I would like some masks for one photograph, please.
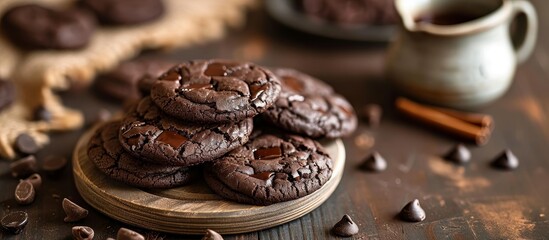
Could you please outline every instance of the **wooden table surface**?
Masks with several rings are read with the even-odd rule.
[[[272,229],[234,236],[225,236],[225,239],[325,239],[334,238],[328,231],[345,214],[349,214],[360,227],[360,233],[352,238],[361,239],[549,239],[549,80],[549,36],[547,32],[549,20],[549,2],[542,0],[534,0],[541,23],[537,48],[529,60],[518,68],[513,85],[504,97],[490,105],[475,110],[493,115],[497,126],[489,143],[481,147],[471,146],[473,158],[471,163],[462,168],[443,161],[438,157],[455,144],[458,140],[409,121],[395,112],[392,102],[397,95],[383,77],[384,60],[386,45],[330,40],[301,33],[282,26],[267,17],[263,10],[257,9],[250,14],[249,23],[244,29],[234,30],[224,39],[189,48],[166,53],[148,52],[146,56],[158,56],[179,60],[202,58],[230,58],[250,60],[264,65],[292,67],[311,74],[329,83],[358,109],[368,103],[381,104],[384,114],[380,128],[370,129],[362,122],[353,136],[344,139],[348,156],[343,179],[334,194],[319,208],[299,219]],[[95,229],[96,239],[113,238],[120,227],[135,228],[108,218],[86,204],[75,189],[70,165],[58,178],[44,176],[44,185],[38,192],[36,201],[31,206],[18,206],[13,199],[13,192],[18,180],[11,178],[7,161],[0,161],[0,217],[9,211],[26,210],[30,217],[28,227],[19,235],[9,235],[0,231],[0,239],[71,239],[71,226],[86,225]],[[120,109],[120,104],[105,99],[89,90],[63,93],[63,100],[69,106],[83,110],[89,119],[99,108]],[[52,143],[38,154],[39,159],[44,156],[54,154],[70,157],[77,140],[84,130],[67,133],[52,133]],[[395,216],[404,204],[415,198],[419,199],[427,214],[427,219],[419,224],[399,221]],[[76,224],[64,223],[61,201],[66,196],[90,210],[89,217]],[[490,168],[489,161],[506,148],[511,149],[520,160],[520,167],[514,171],[503,171]],[[388,161],[388,169],[380,173],[367,173],[357,169],[357,165],[373,150],[379,151]],[[178,236],[139,229],[144,234],[171,239],[200,239],[202,236]]]

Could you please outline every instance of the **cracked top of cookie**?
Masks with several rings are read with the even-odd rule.
[[[183,166],[190,166],[213,160],[238,147],[247,142],[253,127],[253,119],[246,119],[237,123],[209,124],[200,124],[181,121],[165,114],[153,103],[150,97],[146,97],[130,110],[124,120],[120,131],[119,138],[122,145],[127,151],[135,156],[141,157],[151,162],[165,164]]]
[[[263,134],[251,140],[247,144],[232,151],[219,160],[213,162],[208,171],[233,192],[237,192],[253,199],[259,204],[268,204],[300,198],[315,191],[328,181],[332,173],[332,160],[319,143],[314,140],[295,135],[279,135]]]
[[[201,60],[187,62],[174,67],[159,77],[152,87],[151,92],[152,99],[164,112],[181,119],[198,122],[223,122],[238,121],[252,117],[264,111],[275,102],[281,88],[278,79],[268,70],[252,63],[230,61],[224,60]]]
[[[330,86],[323,82],[311,76],[292,69],[276,69],[272,71],[280,79],[282,86],[282,90],[274,104],[264,114],[265,119],[274,125],[289,131],[315,138],[327,137],[328,138],[335,138],[347,136],[355,130],[357,125],[357,118],[354,110],[350,103],[342,96],[334,92]]]
[[[126,152],[119,142],[118,135],[120,127],[120,121],[112,121],[105,124],[97,129],[95,133],[90,139],[88,146],[88,156],[98,169],[110,177],[133,186],[151,188],[164,188],[178,186],[189,182],[191,178],[188,168],[184,167],[160,165],[148,163],[139,158],[137,158]]]

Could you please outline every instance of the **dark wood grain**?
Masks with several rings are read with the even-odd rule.
[[[427,129],[398,115],[393,107],[395,93],[383,78],[385,45],[338,41],[315,37],[286,28],[272,21],[259,9],[250,14],[249,23],[245,29],[233,31],[223,40],[173,52],[146,52],[144,56],[159,56],[178,60],[215,57],[243,59],[270,66],[283,66],[296,68],[329,82],[334,88],[348,98],[357,109],[368,103],[379,103],[383,108],[384,114],[380,128],[370,129],[363,123],[354,135],[344,140],[348,156],[343,179],[331,198],[319,208],[299,219],[272,229],[235,236],[225,236],[225,239],[325,239],[334,238],[328,231],[344,214],[348,214],[359,224],[360,232],[354,239],[543,239],[549,236],[549,79],[549,33],[544,30],[549,29],[549,2],[544,0],[533,0],[540,17],[540,33],[536,50],[530,59],[518,68],[512,88],[497,102],[475,110],[493,115],[496,125],[490,143],[481,147],[471,146],[473,158],[469,165],[459,168],[438,158],[456,143],[456,139],[441,133]],[[0,160],[0,217],[10,211],[22,209],[29,213],[30,221],[23,234],[12,236],[0,231],[0,239],[71,239],[70,228],[75,225],[88,225],[96,230],[96,240],[115,236],[119,227],[135,228],[110,219],[94,210],[82,200],[75,188],[69,165],[58,178],[44,177],[44,185],[38,192],[36,202],[30,206],[18,207],[13,198],[13,192],[18,181],[9,175],[8,162]],[[120,105],[106,100],[91,91],[63,93],[63,100],[69,106],[83,110],[89,119],[100,108],[119,109]],[[77,140],[84,130],[67,133],[52,133],[52,144],[38,154],[40,161],[45,155],[54,154],[70,157]],[[427,219],[420,223],[407,223],[394,218],[402,206],[414,198],[418,198],[427,213]],[[90,215],[81,222],[73,224],[64,223],[61,201],[64,196],[90,209]],[[490,168],[489,162],[505,148],[511,149],[521,161],[518,169],[509,173]],[[390,164],[387,171],[373,174],[360,171],[357,166],[373,150],[378,150]],[[202,236],[178,236],[136,229],[150,236],[160,236],[169,239],[200,239]],[[373,139],[373,148],[368,147]]]

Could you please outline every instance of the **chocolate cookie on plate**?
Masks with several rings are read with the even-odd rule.
[[[166,164],[182,166],[190,166],[213,160],[238,147],[247,142],[253,128],[253,119],[247,119],[234,123],[210,124],[200,124],[181,121],[165,114],[151,101],[150,97],[146,97],[130,110],[123,122],[119,136],[121,144],[127,151],[136,156],[140,156],[145,159],[154,163]]]
[[[189,169],[185,167],[170,166],[153,164],[143,161],[126,152],[119,142],[118,135],[121,123],[117,121],[115,122],[110,122],[98,128],[88,144],[88,156],[92,162],[96,165],[99,170],[114,179],[136,187],[153,188],[170,188],[188,183],[192,177]]]
[[[223,197],[242,203],[261,205],[268,205],[300,198],[312,193],[317,190],[329,180],[332,174],[332,160],[319,143],[314,140],[295,135],[282,135],[262,134],[251,140],[247,144],[232,151],[220,159],[212,162],[210,166],[204,168],[205,180],[212,190]]]
[[[13,7],[5,12],[1,20],[2,28],[6,36],[11,39],[14,44],[31,49],[77,49],[86,46],[90,39],[95,29],[95,18],[85,11],[75,9],[71,9],[63,11],[47,8],[36,4],[26,4]]]
[[[323,137],[332,138],[344,137],[350,134],[356,129],[357,123],[357,118],[353,107],[341,96],[333,92],[331,87],[319,80],[303,73],[290,69],[276,69],[272,71],[280,80],[282,84],[282,90],[275,104],[264,113],[265,120],[279,127],[292,132],[305,135],[314,138],[319,138]]]
[[[280,84],[278,80],[270,71],[255,64],[221,60],[201,60],[183,63],[171,69],[159,77],[158,81],[153,84],[151,91],[151,96],[153,100],[164,112],[181,119],[198,122],[233,122],[252,117],[264,111],[274,103],[280,91]]]

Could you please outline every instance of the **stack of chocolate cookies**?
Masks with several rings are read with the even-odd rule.
[[[344,98],[336,94],[331,87],[307,75],[291,69],[278,69],[270,70],[252,63],[217,60],[201,60],[182,63],[169,69],[152,82],[140,84],[145,92],[144,96],[127,111],[123,119],[109,122],[99,127],[88,144],[88,156],[100,170],[112,178],[134,186],[146,188],[169,188],[186,184],[201,175],[213,191],[225,198],[242,203],[265,205],[296,199],[314,192],[330,179],[332,172],[332,160],[320,144],[313,139],[343,137],[353,132],[357,124],[356,116],[352,107]],[[150,77],[144,77],[144,81],[150,81]]]

